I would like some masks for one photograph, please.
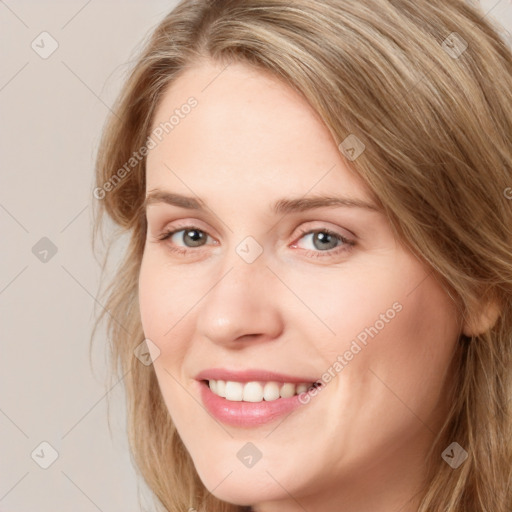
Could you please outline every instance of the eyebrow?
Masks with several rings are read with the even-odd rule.
[[[315,196],[311,197],[287,198],[280,199],[273,204],[272,211],[276,214],[285,214],[305,211],[325,207],[345,207],[366,209],[379,212],[380,208],[373,203],[354,198],[338,196]],[[207,209],[206,204],[201,199],[182,195],[158,189],[155,189],[147,194],[144,204],[144,211],[150,205],[157,203],[163,203],[187,209],[203,211]]]

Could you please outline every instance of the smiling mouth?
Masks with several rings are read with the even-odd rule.
[[[311,383],[284,383],[271,381],[267,382],[256,381],[244,382],[217,380],[210,379],[203,381],[216,396],[235,402],[250,402],[254,403],[275,401],[284,398],[289,398],[306,392],[311,389],[319,386],[319,382]]]

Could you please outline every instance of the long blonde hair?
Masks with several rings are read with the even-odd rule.
[[[501,306],[496,323],[480,334],[469,337],[461,336],[455,389],[449,415],[426,460],[429,470],[419,512],[512,511],[512,232],[512,54],[492,22],[477,8],[461,0],[208,0],[183,0],[156,28],[137,61],[105,126],[97,158],[94,240],[98,239],[106,215],[128,239],[124,257],[102,295],[105,308],[98,316],[92,338],[103,319],[107,321],[113,380],[123,377],[126,390],[129,440],[133,457],[146,483],[168,512],[181,512],[193,508],[210,512],[245,510],[214,498],[202,484],[165,407],[152,365],[143,365],[133,353],[144,339],[138,304],[138,277],[146,233],[146,222],[141,208],[145,193],[145,158],[129,159],[147,143],[152,120],[164,90],[189,67],[207,58],[226,65],[239,61],[274,74],[305,97],[322,118],[341,150],[348,135],[355,135],[366,147],[361,155],[349,163],[369,187],[386,212],[393,230],[413,253],[426,262],[444,284],[466,319],[478,313],[491,298]],[[443,461],[440,453],[455,440],[469,453],[469,457],[456,471]]]

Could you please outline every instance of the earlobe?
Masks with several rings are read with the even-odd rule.
[[[478,306],[473,314],[468,318],[464,320],[463,327],[463,334],[468,337],[477,336],[491,329],[495,324],[501,312],[501,306],[497,300],[486,301],[485,305]]]

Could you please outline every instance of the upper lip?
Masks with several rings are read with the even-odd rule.
[[[218,380],[240,382],[249,382],[256,381],[269,382],[292,383],[298,384],[303,383],[313,383],[317,381],[317,378],[312,378],[309,376],[299,377],[281,373],[258,369],[234,370],[230,370],[219,368],[210,368],[202,371],[195,376],[196,380]]]

